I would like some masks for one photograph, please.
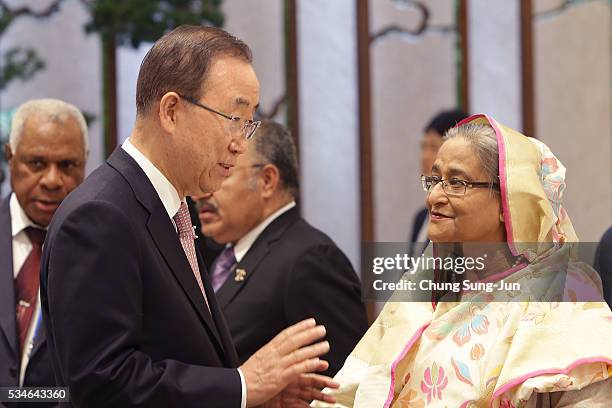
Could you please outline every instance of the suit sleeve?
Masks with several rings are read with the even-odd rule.
[[[596,270],[598,271],[601,277],[604,297],[609,306],[612,308],[612,226],[606,232],[599,243],[597,248],[594,265]]]
[[[74,211],[61,223],[49,249],[46,283],[49,318],[46,327],[51,333],[60,375],[69,386],[71,400],[76,407],[241,407],[241,381],[236,369],[196,366],[173,360],[154,361],[138,347],[147,340],[142,335],[143,296],[142,283],[146,273],[139,265],[141,256],[137,236],[126,216],[121,210],[107,203],[87,203]]]
[[[322,358],[330,363],[329,369],[322,374],[333,376],[342,366],[345,360],[367,329],[368,324],[364,305],[361,300],[361,292],[359,280],[350,262],[342,252],[334,244],[326,244],[312,247],[298,258],[287,277],[284,303],[288,322],[292,324],[307,318],[314,317],[318,324],[324,324],[327,330],[326,338],[330,344],[330,352]]]

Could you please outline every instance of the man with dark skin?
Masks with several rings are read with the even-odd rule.
[[[0,202],[0,298],[0,338],[5,337],[7,341],[0,343],[0,386],[54,386],[55,381],[44,333],[40,320],[40,305],[38,299],[39,273],[41,249],[47,227],[61,202],[81,183],[84,177],[87,152],[87,127],[82,114],[76,107],[56,99],[42,99],[26,102],[17,109],[13,118],[9,142],[3,148],[9,166],[11,194]]]

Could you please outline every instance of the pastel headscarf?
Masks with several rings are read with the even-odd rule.
[[[540,254],[548,250],[551,243],[579,242],[570,219],[562,204],[565,187],[565,168],[546,145],[537,139],[527,137],[512,129],[500,124],[488,116],[481,114],[472,116],[459,123],[458,126],[469,123],[490,125],[494,130],[498,144],[500,192],[508,244],[514,256],[522,254],[531,262]],[[542,243],[538,247],[534,254],[534,243]],[[526,243],[531,245],[520,245]]]

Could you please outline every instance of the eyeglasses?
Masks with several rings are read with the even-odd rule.
[[[429,192],[438,184],[442,182],[442,187],[444,192],[449,195],[460,196],[465,195],[468,188],[491,188],[499,191],[500,187],[497,183],[487,182],[470,182],[459,179],[444,180],[436,176],[428,176],[422,175],[420,177],[422,185],[424,191]]]
[[[261,124],[261,121],[244,120],[244,124],[240,125],[241,119],[240,117],[226,114],[209,107],[191,98],[180,95],[180,99],[181,98],[190,103],[201,108],[230,120],[232,123],[232,131],[236,131],[239,129],[247,140],[251,138],[254,134]]]

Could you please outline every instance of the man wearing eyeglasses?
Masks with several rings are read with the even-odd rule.
[[[329,365],[318,357],[328,351],[329,343],[319,341],[326,332],[310,318],[283,331],[239,367],[233,343],[194,241],[195,236],[184,197],[215,191],[229,174],[259,124],[251,121],[259,100],[259,84],[251,64],[251,53],[247,45],[219,28],[183,26],[160,38],[144,58],[139,73],[136,99],[137,119],[131,136],[60,206],[49,229],[41,266],[41,299],[46,332],[58,384],[69,387],[70,405],[80,407],[241,407],[272,403],[292,403],[304,406],[314,398],[330,400],[318,391],[325,386],[335,386],[329,378],[308,373],[325,370]]]

